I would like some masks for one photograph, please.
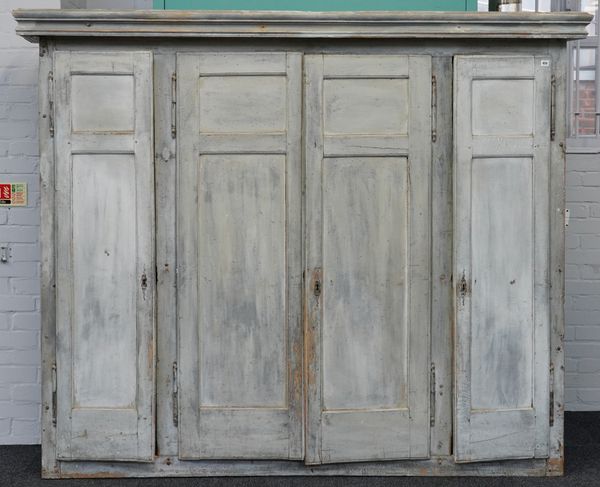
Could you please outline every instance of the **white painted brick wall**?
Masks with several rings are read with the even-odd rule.
[[[60,0],[0,0],[0,179],[4,181],[26,181],[29,185],[29,208],[0,209],[0,245],[8,245],[12,250],[9,264],[0,264],[0,444],[39,443],[40,435],[39,418],[40,414],[39,291],[39,177],[37,127],[37,48],[16,36],[10,10],[14,8],[57,8]],[[567,163],[568,205],[571,211],[571,224],[567,233],[567,293],[566,314],[567,394],[566,407],[570,410],[600,410],[600,155],[570,155]]]
[[[29,191],[28,208],[0,208],[0,246],[8,246],[10,250],[9,263],[0,265],[0,444],[34,444],[40,442],[40,371],[39,224],[39,174],[37,128],[37,47],[16,36],[14,32],[15,23],[10,13],[13,8],[54,8],[59,6],[59,0],[0,0],[0,180],[4,182],[27,182]]]
[[[600,410],[600,154],[569,154],[567,160],[567,200],[571,218],[567,231],[566,276],[566,303],[565,310],[567,326],[566,333],[566,408],[570,410]]]

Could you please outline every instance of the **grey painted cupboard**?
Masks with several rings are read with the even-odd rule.
[[[211,475],[560,475],[563,468],[563,349],[564,155],[567,40],[583,37],[590,16],[580,13],[541,14],[80,11],[19,10],[17,32],[40,45],[40,128],[42,189],[43,423],[43,477]]]

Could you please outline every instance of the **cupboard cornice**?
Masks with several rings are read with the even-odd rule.
[[[368,11],[354,12],[214,11],[73,10],[25,10],[17,9],[13,14],[18,23],[17,33],[35,43],[39,37],[67,36],[72,37],[218,37],[328,38],[402,38],[406,39],[425,38],[447,39],[482,38],[566,39],[570,40],[586,37],[586,26],[592,19],[591,15],[581,12],[539,13],[488,13]]]

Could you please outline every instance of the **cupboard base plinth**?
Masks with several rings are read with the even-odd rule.
[[[442,456],[424,460],[414,460],[361,463],[352,463],[318,466],[305,466],[302,462],[292,461],[182,461],[169,456],[161,456],[156,458],[154,463],[140,464],[121,462],[59,462],[57,471],[42,471],[42,478],[114,478],[177,477],[278,476],[533,476],[559,476],[563,474],[563,458],[523,460],[514,460],[460,464],[455,463],[452,456]]]

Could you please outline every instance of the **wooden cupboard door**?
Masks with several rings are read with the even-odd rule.
[[[549,195],[551,68],[549,58],[528,56],[501,57],[491,56],[457,56],[455,60],[455,204],[454,273],[456,326],[455,459],[462,462],[517,458],[547,457],[549,436],[549,322]]]
[[[296,53],[196,53],[177,56],[178,105],[178,198],[177,219],[178,297],[179,457],[185,459],[302,459],[302,441],[301,214],[300,200],[301,186],[301,55]]]
[[[61,52],[54,57],[57,259],[56,273],[57,385],[57,457],[64,460],[152,461],[154,452],[154,236],[152,101],[152,55],[148,52]]]
[[[357,55],[311,55],[305,57],[306,257],[306,357],[308,396],[306,462],[311,464],[429,457],[430,212],[431,132],[431,60],[429,56]]]

